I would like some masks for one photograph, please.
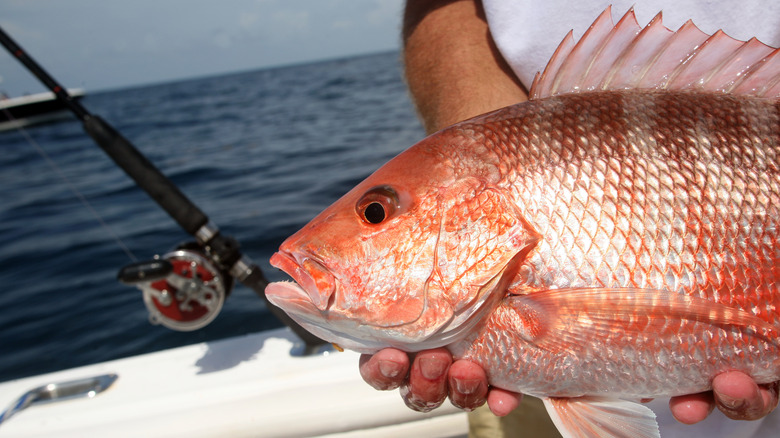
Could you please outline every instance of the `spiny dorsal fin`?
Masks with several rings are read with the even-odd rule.
[[[639,25],[632,7],[614,26],[609,6],[594,22],[580,40],[575,42],[570,31],[566,36],[553,55],[543,73],[537,73],[530,91],[530,98],[534,99],[575,92],[602,90],[646,89],[693,90],[738,94],[772,98],[780,97],[780,50],[766,45],[754,38],[746,42],[733,39],[720,30],[709,36],[699,29],[689,20],[675,32],[663,26],[661,12],[644,29]]]

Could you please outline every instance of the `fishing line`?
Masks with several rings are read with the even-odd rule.
[[[92,206],[87,199],[69,179],[49,155],[22,126],[17,126],[17,131],[19,131],[25,139],[47,163],[54,172],[80,201],[84,207],[88,210],[106,232],[112,237],[115,242],[133,262],[138,262],[138,260],[129,248]],[[9,120],[16,120],[7,108],[2,108]]]
[[[216,266],[254,291],[261,297],[270,311],[305,342],[307,351],[313,352],[324,342],[300,326],[279,308],[270,303],[264,292],[268,282],[259,267],[241,253],[238,241],[221,233],[202,211],[180,191],[178,187],[148,160],[134,145],[103,119],[90,113],[82,106],[52,77],[0,28],[0,43],[53,93],[57,99],[80,120],[85,131],[96,143],[118,166],[189,234],[197,238],[196,243]],[[89,204],[85,197],[75,188],[47,155],[43,153],[44,157],[77,196],[137,266],[137,260],[129,250]],[[36,144],[29,135],[25,135],[31,144]]]

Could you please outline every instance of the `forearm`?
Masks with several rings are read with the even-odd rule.
[[[497,50],[490,36],[480,0],[408,0],[404,16],[403,40],[404,44],[403,57],[407,84],[426,131],[433,132],[462,120],[527,99],[527,93]]]

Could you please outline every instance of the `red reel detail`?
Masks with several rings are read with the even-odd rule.
[[[210,261],[197,251],[186,249],[180,249],[162,256],[174,268],[164,279],[138,284],[143,292],[143,298],[150,315],[150,321],[154,324],[161,324],[174,330],[185,331],[195,330],[208,324],[214,319],[221,309],[226,296],[226,283],[221,273]]]
[[[186,303],[177,297],[177,289],[165,280],[159,280],[159,281],[151,283],[151,287],[160,291],[168,291],[171,295],[173,299],[167,306],[163,304],[155,297],[152,298],[153,303],[163,316],[172,320],[184,322],[188,322],[195,321],[202,318],[209,312],[208,308],[193,300]],[[195,264],[195,270],[192,269],[193,265],[189,260],[170,260],[174,268],[173,272],[182,277],[191,279],[196,276],[203,282],[208,282],[214,279],[214,275],[200,264]],[[204,299],[212,300],[216,298],[216,293],[205,292]]]

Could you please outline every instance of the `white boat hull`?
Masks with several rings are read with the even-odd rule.
[[[65,104],[59,102],[53,92],[43,92],[31,95],[0,99],[0,132],[32,125],[45,123],[73,117],[70,111],[66,109]],[[67,91],[71,98],[77,100],[85,95],[84,89],[68,89]]]
[[[21,411],[0,425],[0,436],[27,437],[139,437],[325,437],[446,437],[467,436],[467,420],[465,414],[448,404],[428,414],[417,413],[406,408],[396,392],[377,392],[362,381],[357,370],[358,354],[350,352],[334,352],[306,357],[291,357],[296,338],[286,328],[242,337],[194,345],[7,382],[0,384],[0,407],[7,406],[26,391],[49,383],[80,379],[107,373],[118,373],[117,381],[104,392],[93,397],[36,405]]]

